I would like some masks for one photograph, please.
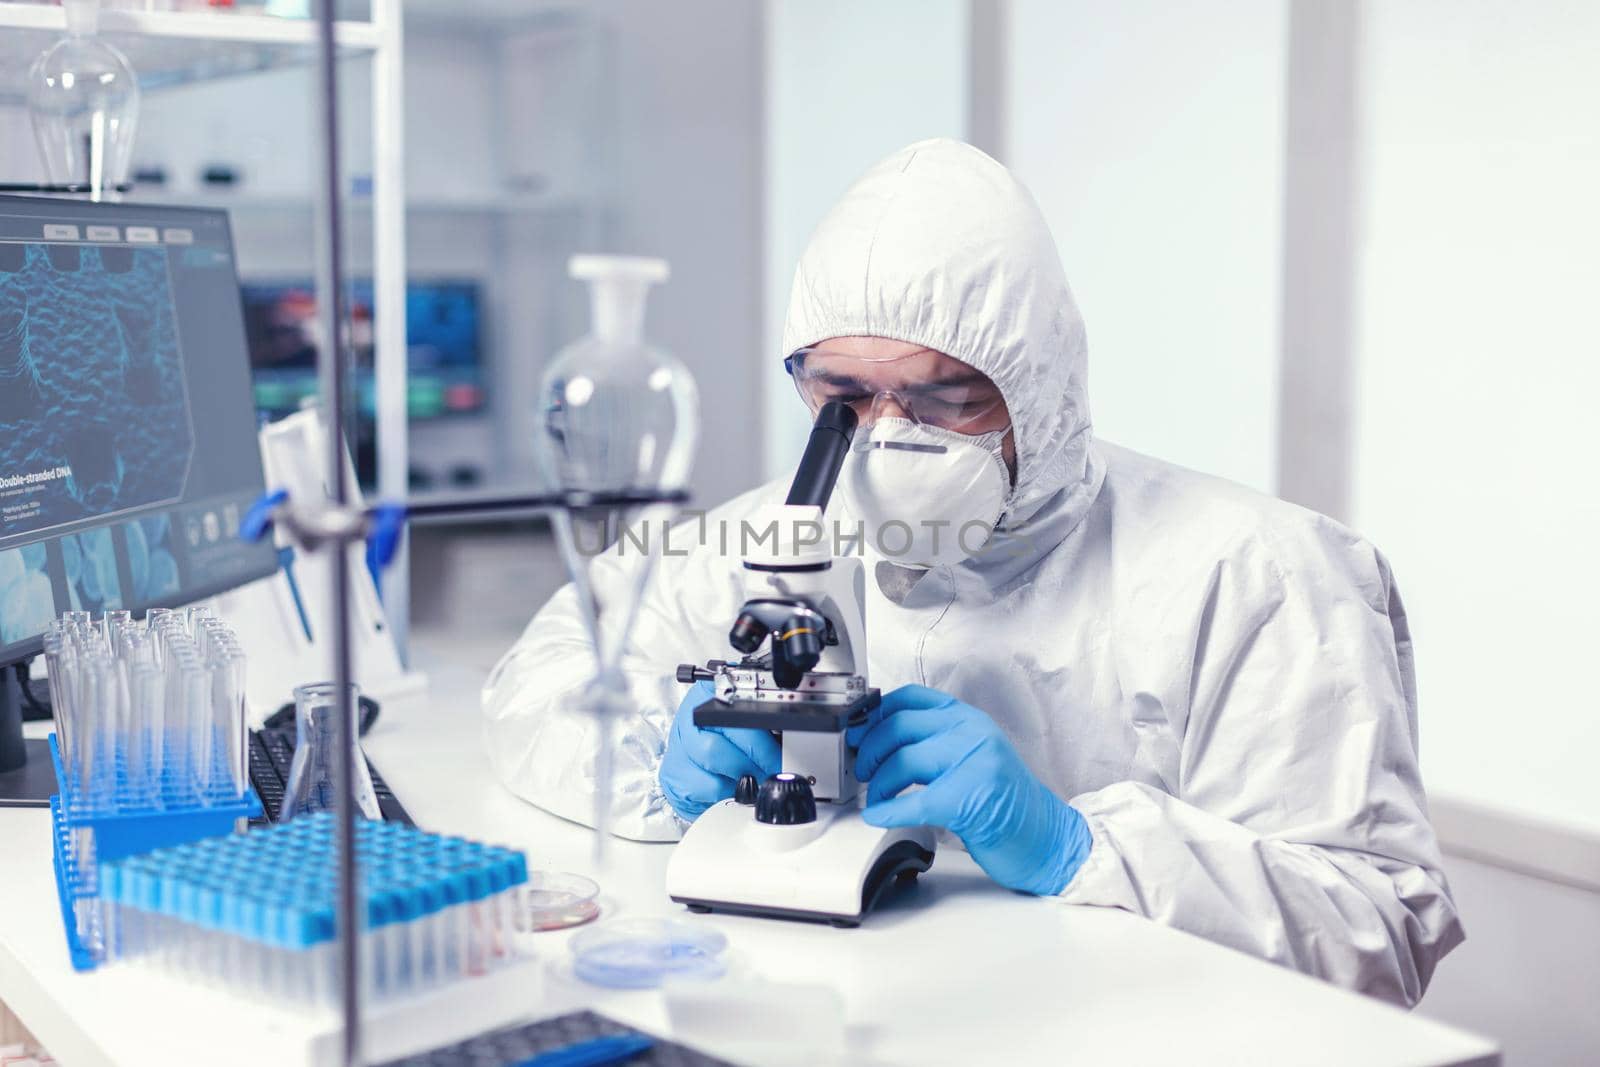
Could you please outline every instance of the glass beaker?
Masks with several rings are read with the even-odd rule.
[[[96,35],[101,0],[64,0],[68,35],[39,56],[29,71],[27,99],[37,142],[49,181],[62,184],[87,183],[91,199],[98,200],[127,178],[139,106],[139,89],[135,74],[124,55]]]
[[[281,813],[281,821],[288,821],[302,814],[335,810],[337,805],[339,718],[338,688],[332,683],[324,682],[297,687],[294,691],[297,740]],[[358,813],[371,820],[381,820],[382,816],[366,762],[360,748],[358,731],[352,730],[353,791]],[[348,688],[348,705],[352,714],[358,714],[358,687],[352,683]]]

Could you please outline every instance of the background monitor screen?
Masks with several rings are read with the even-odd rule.
[[[236,537],[240,518],[264,489],[229,221],[218,211],[0,196],[0,665],[33,655],[50,620],[66,610],[146,609],[196,600],[273,573],[277,554],[270,544],[243,544]]]
[[[486,403],[481,353],[481,309],[478,285],[464,281],[411,282],[407,287],[408,417],[420,420],[479,413]],[[318,393],[316,301],[310,280],[246,284],[242,289],[257,411],[275,419],[298,410],[305,399]],[[373,359],[374,342],[372,285],[368,279],[351,282],[349,311],[355,360],[354,385],[361,417],[374,418],[376,399]]]

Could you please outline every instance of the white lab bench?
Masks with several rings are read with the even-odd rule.
[[[1431,1067],[1499,1064],[1495,1044],[1117,910],[1076,907],[1008,892],[992,885],[963,852],[945,848],[919,884],[855,930],[741,917],[695,916],[727,933],[735,968],[776,980],[829,982],[845,996],[854,1062],[909,1064],[1049,1063],[1130,1064],[1182,1062],[1188,1065],[1295,1064]],[[0,997],[66,1067],[331,1062],[330,1019],[307,1019],[248,999],[118,967],[77,975],[69,964],[53,882],[48,812],[0,809]],[[387,709],[367,741],[368,754],[422,827],[522,847],[533,865],[590,874],[601,884],[605,917],[687,913],[666,899],[662,881],[671,846],[613,841],[602,866],[594,866],[592,832],[523,803],[494,782],[483,749],[475,672],[447,666],[434,670],[427,703]],[[445,1001],[402,1007],[368,1024],[370,1054],[394,1055],[408,1036],[433,1025],[458,1029],[589,1006],[638,1026],[668,1032],[660,993],[593,990],[559,974],[569,932],[533,935],[539,958],[512,974],[463,982]]]

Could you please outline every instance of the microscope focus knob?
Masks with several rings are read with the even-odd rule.
[[[780,773],[769,778],[762,784],[755,800],[755,815],[758,822],[775,825],[799,825],[816,821],[816,803],[809,780],[793,773]]]
[[[745,774],[740,776],[736,783],[734,798],[739,805],[756,805],[760,786],[757,778],[751,774]]]

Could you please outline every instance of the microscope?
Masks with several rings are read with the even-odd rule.
[[[670,897],[695,912],[728,912],[857,926],[893,883],[911,880],[932,866],[935,836],[928,827],[879,829],[863,820],[864,787],[854,775],[856,751],[846,743],[846,728],[865,723],[880,694],[868,685],[863,561],[858,557],[835,558],[822,518],[858,422],[852,408],[834,401],[821,408],[785,504],[760,513],[748,524],[743,561],[745,598],[728,637],[740,660],[679,665],[679,682],[712,681],[716,694],[691,712],[696,726],[764,729],[779,737],[783,770],[761,782],[746,774],[736,784],[735,796],[710,807],[688,829],[669,861],[665,883]]]

